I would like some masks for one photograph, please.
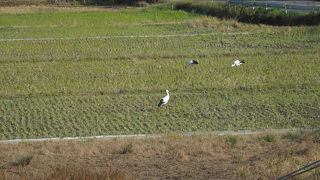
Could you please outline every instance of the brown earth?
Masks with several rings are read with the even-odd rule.
[[[103,179],[220,179],[275,179],[307,164],[320,159],[320,133],[292,135],[294,134],[274,134],[235,136],[222,136],[202,135],[190,136],[174,135],[158,138],[123,138],[104,140],[96,140],[52,142],[44,142],[9,144],[0,144],[0,179],[69,179]],[[320,168],[300,176],[300,178],[320,178]],[[29,156],[33,157],[29,165],[23,165],[19,159]]]

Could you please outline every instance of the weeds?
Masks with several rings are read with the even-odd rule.
[[[104,170],[106,171],[99,172],[92,170],[91,169],[87,167],[71,168],[66,168],[58,167],[50,174],[44,179],[46,179],[50,180],[63,179],[68,179],[87,180],[94,180],[111,179],[118,180],[135,179],[132,177],[130,177],[126,175],[123,171],[117,170],[113,170],[109,167]]]
[[[228,135],[226,138],[226,142],[233,147],[234,146],[238,143],[238,138],[239,137],[235,136]]]
[[[317,130],[311,133],[312,137],[314,143],[320,143],[320,130]]]
[[[291,141],[301,142],[309,135],[314,143],[319,143],[320,141],[320,137],[319,133],[320,131],[318,130],[313,130],[315,131],[307,132],[289,132],[283,136],[283,138],[293,140]]]
[[[122,154],[132,153],[133,151],[132,147],[133,149],[133,145],[131,144],[127,144],[129,145],[126,145],[123,149],[121,153]]]
[[[250,177],[249,173],[251,173],[244,167],[242,167],[238,169],[237,175],[239,179],[249,179],[249,175]]]
[[[16,162],[14,164],[17,166],[25,166],[29,165],[32,159],[33,159],[33,155],[31,154],[27,154],[29,155],[22,155],[18,156]]]
[[[242,141],[233,146],[227,144],[227,136],[205,135],[189,136],[172,134],[170,137],[152,138],[138,138],[134,139],[130,138],[118,139],[97,139],[89,144],[78,141],[68,141],[56,142],[52,141],[31,143],[27,146],[19,144],[1,144],[0,153],[2,156],[2,161],[0,173],[0,178],[14,179],[17,175],[22,179],[95,179],[104,179],[108,176],[124,175],[129,178],[131,173],[139,179],[165,178],[169,179],[177,177],[188,177],[188,179],[214,179],[222,176],[227,179],[275,179],[315,161],[319,156],[319,150],[320,144],[312,141],[308,141],[308,147],[304,146],[306,142],[287,141],[289,139],[279,138],[282,134],[274,134],[278,140],[274,143],[267,143],[262,147],[260,144],[262,138],[266,135],[243,135],[235,136]],[[31,151],[41,158],[34,158],[31,164],[26,168],[22,168],[5,162],[10,162],[12,157],[23,152],[29,152]],[[124,155],[118,154],[122,151],[130,144],[134,144],[134,153],[128,153]],[[311,171],[298,178],[310,177],[308,179],[318,176],[318,171]],[[168,168],[168,164],[172,166],[174,163],[174,168]],[[44,154],[41,152],[49,152]],[[224,172],[227,168],[228,172]]]
[[[284,138],[292,140],[290,141],[295,141],[300,142],[304,139],[303,138],[302,132],[288,132],[287,134],[282,137]]]
[[[0,171],[0,179],[3,180],[7,180],[8,179],[8,175],[7,175],[6,171],[1,168]]]
[[[266,134],[263,138],[264,141],[269,142],[275,142],[276,140],[276,138],[274,134]]]
[[[313,175],[312,175],[314,178],[314,180],[320,180],[320,169],[319,168],[315,168],[317,169],[313,170]]]
[[[232,157],[233,157],[233,163],[239,163],[240,165],[241,161],[243,161],[244,154],[243,156],[242,152],[238,151],[239,150],[234,150]],[[233,144],[232,146],[234,146]]]
[[[295,152],[297,156],[298,155],[305,155],[310,152],[310,149],[309,148],[305,148],[300,150],[299,150]]]

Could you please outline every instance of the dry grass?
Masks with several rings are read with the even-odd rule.
[[[296,134],[273,135],[269,134],[249,136],[237,136],[237,143],[231,144],[228,136],[216,136],[204,135],[186,136],[171,134],[161,138],[135,139],[120,139],[54,142],[7,144],[0,144],[0,156],[1,162],[0,179],[17,179],[21,178],[32,179],[129,179],[135,178],[140,179],[163,178],[178,179],[260,179],[274,179],[320,158],[320,151],[319,134]],[[29,165],[21,167],[13,165],[17,157],[25,154],[34,154],[33,158]],[[297,178],[319,178],[319,171],[312,171]],[[274,135],[274,141],[267,140]],[[130,146],[130,151],[124,152]]]

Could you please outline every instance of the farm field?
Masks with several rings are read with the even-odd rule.
[[[304,127],[309,128],[320,127],[320,43],[320,26],[282,27],[244,24],[231,20],[221,20],[211,17],[173,10],[167,5],[146,8],[75,12],[51,12],[20,14],[8,13],[0,15],[0,139],[106,135],[118,134],[159,133],[224,130]],[[160,108],[156,107],[160,99],[164,95],[167,88],[171,96],[169,103]],[[245,59],[245,64],[235,68],[230,68],[234,59]],[[191,58],[196,60],[201,64],[191,67],[185,66]]]

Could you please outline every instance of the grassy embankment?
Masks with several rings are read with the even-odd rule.
[[[235,21],[226,21],[181,11],[171,11],[170,7],[148,9],[90,12],[67,12],[20,14],[0,14],[0,38],[80,37],[93,36],[109,36],[104,38],[90,39],[20,40],[5,40],[0,43],[0,139],[120,134],[179,132],[192,131],[206,131],[230,129],[252,129],[306,127],[316,127],[320,125],[319,83],[320,79],[319,50],[319,26],[309,27],[280,27],[242,24]],[[156,107],[159,100],[164,94],[166,88],[171,92],[170,102],[161,108]],[[238,58],[245,60],[245,65],[235,68],[231,68],[232,61]],[[201,63],[197,66],[185,68],[185,64],[191,59],[196,59]],[[250,34],[222,34],[222,32],[247,32]],[[176,35],[184,36],[158,37],[156,35]],[[152,37],[135,37],[138,35],[148,35]]]
[[[160,138],[136,139],[89,140],[85,141],[47,142],[8,144],[1,144],[0,153],[0,179],[4,180],[11,179],[85,179],[142,179],[163,178],[175,179],[276,179],[319,159],[320,153],[320,134],[316,132],[311,133],[292,132],[284,134],[268,134],[243,136],[212,136],[204,135],[184,136],[171,134]],[[316,179],[320,178],[320,172],[318,168],[298,176],[294,179]]]

